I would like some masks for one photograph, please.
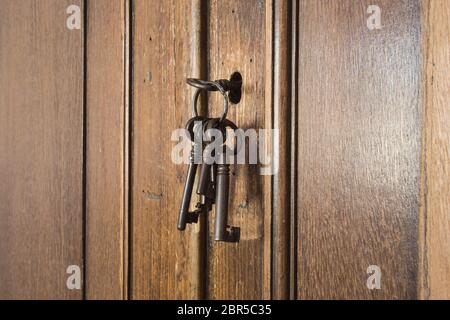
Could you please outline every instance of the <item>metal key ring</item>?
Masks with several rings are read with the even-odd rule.
[[[192,118],[186,123],[186,127],[185,127],[189,134],[189,137],[192,142],[194,142],[195,136],[198,132],[199,129],[195,130],[195,125],[199,122],[203,123],[202,124],[201,126],[202,128],[205,121],[207,118],[203,116],[196,116]]]
[[[214,87],[214,81],[204,80],[192,78],[188,78],[186,81],[189,85],[194,87],[200,89],[208,91],[218,91],[218,89],[215,85]]]
[[[222,86],[218,83],[213,81],[208,81],[208,85],[209,84],[215,87],[223,95],[224,99],[224,110],[221,117],[220,118],[220,123],[222,123],[225,119],[227,115],[228,111],[229,103],[229,98],[226,92]],[[201,88],[197,88],[197,89],[194,95],[193,102],[193,114],[196,118],[198,115],[197,104],[200,93],[205,89]]]

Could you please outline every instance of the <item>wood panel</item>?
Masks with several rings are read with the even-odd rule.
[[[290,232],[290,188],[292,171],[290,165],[291,156],[290,151],[291,131],[291,81],[290,77],[291,61],[291,16],[290,12],[292,8],[291,1],[280,0],[274,2],[274,19],[273,28],[274,32],[273,71],[273,116],[274,126],[279,132],[279,137],[275,147],[275,160],[279,167],[273,178],[273,196],[272,213],[273,219],[272,236],[273,240],[272,249],[273,268],[271,273],[272,283],[272,299],[288,299],[290,294]]]
[[[223,243],[213,241],[214,211],[209,217],[209,225],[207,297],[211,299],[260,299],[270,297],[269,271],[270,257],[270,242],[266,240],[271,235],[266,223],[271,208],[266,206],[265,195],[270,196],[265,177],[260,175],[257,165],[238,165],[231,168],[232,172],[230,187],[229,214],[229,225],[241,227],[241,238],[239,243]],[[249,129],[271,128],[271,123],[266,123],[266,105],[270,106],[265,100],[267,87],[266,70],[266,37],[271,34],[271,28],[266,28],[266,7],[271,8],[271,4],[264,1],[208,1],[208,47],[209,79],[218,79],[227,78],[235,71],[239,71],[243,78],[243,93],[241,103],[231,107],[227,117],[244,130]],[[209,99],[208,110],[210,116],[218,116],[222,111],[223,102],[220,94],[212,94]]]
[[[87,208],[86,233],[86,298],[91,299],[121,299],[127,297],[127,213],[127,172],[127,144],[128,134],[127,127],[128,109],[127,78],[128,74],[127,65],[127,35],[128,0],[97,0],[88,2],[87,12],[88,16],[86,70],[87,131],[86,166],[87,170],[86,193]]]
[[[69,265],[83,266],[82,243],[83,189],[82,185],[83,153],[83,30],[69,30],[66,25],[66,8],[71,4],[79,5],[83,11],[81,0],[58,0],[22,1],[6,0],[1,2],[0,19],[0,102],[0,257],[0,299],[81,299],[82,290],[68,290],[66,285],[67,277],[66,270]]]
[[[320,1],[304,0],[299,2],[298,125],[298,298],[303,299],[378,299],[417,298],[416,284],[418,256],[418,203],[420,143],[420,1],[376,1],[382,12],[382,29],[370,31],[366,25],[366,11],[372,1]],[[368,275],[366,271],[369,265],[378,265],[382,271],[381,290],[369,290],[366,286]]]
[[[421,244],[422,271],[420,280],[421,298],[428,299],[450,299],[450,222],[449,218],[450,198],[450,130],[449,126],[450,120],[450,78],[448,70],[448,64],[450,60],[450,2],[443,0],[423,1],[423,40],[424,48],[423,52],[424,74],[424,123],[422,155],[422,169]]]
[[[290,275],[289,282],[289,298],[293,300],[297,299],[297,256],[298,252],[297,247],[297,226],[298,222],[297,207],[297,164],[298,158],[297,149],[298,123],[297,124],[298,105],[298,56],[299,49],[298,44],[298,29],[299,25],[298,20],[298,1],[291,1],[291,27],[290,31],[291,39],[290,56],[291,54],[290,69],[290,76],[291,80],[290,85],[291,105],[290,114],[286,117],[290,118],[290,137],[291,137],[289,154],[290,162],[290,207],[290,217],[289,226],[290,224],[289,271]]]
[[[133,48],[132,61],[132,133],[131,230],[132,234],[131,289],[133,299],[191,299],[203,297],[201,275],[204,271],[199,264],[203,260],[199,257],[204,251],[199,248],[201,237],[200,225],[189,225],[185,232],[180,232],[176,229],[179,207],[186,175],[187,165],[175,165],[171,160],[172,147],[176,144],[171,139],[172,130],[183,128],[191,115],[191,100],[193,92],[185,83],[185,79],[190,76],[199,76],[199,20],[201,16],[198,2],[167,0],[153,1],[133,0],[132,41]]]

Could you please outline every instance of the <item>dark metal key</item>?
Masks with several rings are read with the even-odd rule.
[[[214,201],[214,186],[211,182],[213,178],[212,173],[213,168],[213,164],[207,162],[207,156],[209,156],[209,152],[208,147],[213,141],[208,142],[204,152],[203,161],[201,168],[197,188],[197,194],[210,198]],[[208,130],[213,129],[218,129],[219,125],[219,118],[214,119],[209,119],[205,121],[204,128],[205,137],[207,137],[210,141],[213,137],[210,135]],[[215,156],[212,153],[211,156]]]
[[[195,135],[198,131],[196,130],[203,130],[202,125],[195,127],[197,121],[205,122],[203,117],[194,117],[188,121],[186,127],[190,135],[192,143],[191,153],[190,155],[186,181],[183,193],[181,205],[179,215],[177,227],[180,230],[185,230],[187,223],[197,223],[200,212],[201,214],[201,209],[197,204],[197,211],[189,212],[190,203],[197,169],[198,165],[195,160],[199,153],[201,153],[202,145],[196,141]]]
[[[239,241],[239,237],[240,229],[236,227],[227,226],[228,214],[229,186],[229,180],[230,170],[229,165],[225,164],[217,164],[216,189],[216,216],[214,232],[214,240],[219,241],[231,242],[235,242]]]
[[[230,148],[224,145],[221,154],[218,155],[218,162],[216,165],[215,187],[216,209],[216,216],[214,232],[214,240],[218,241],[233,242],[239,241],[240,233],[240,229],[236,227],[232,227],[227,224],[228,220],[228,207],[229,195],[230,173],[230,165],[227,163],[226,152]],[[230,121],[222,126],[230,126],[234,131],[238,128]],[[237,153],[236,146],[234,152]]]

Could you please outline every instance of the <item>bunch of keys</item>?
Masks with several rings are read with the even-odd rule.
[[[238,149],[242,145],[241,141],[236,142],[233,149],[227,145],[227,128],[235,131],[239,128],[226,117],[228,110],[229,98],[220,82],[205,81],[190,79],[191,82],[198,81],[193,85],[198,87],[193,99],[193,110],[194,116],[187,122],[186,127],[192,142],[186,181],[179,214],[178,225],[178,230],[185,230],[187,224],[197,223],[200,215],[205,215],[209,213],[215,204],[216,214],[214,232],[214,241],[239,242],[240,228],[228,225],[228,210],[230,175],[230,165],[228,159],[229,155],[236,156]],[[224,112],[220,118],[210,118],[198,116],[197,107],[197,102],[200,94],[206,85],[216,88],[224,97]],[[189,211],[192,194],[199,164],[200,168],[196,193],[200,196],[200,200],[197,204],[194,211]],[[214,138],[217,138],[217,132],[222,140],[217,144]]]

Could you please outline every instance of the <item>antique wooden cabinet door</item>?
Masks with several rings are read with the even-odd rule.
[[[0,17],[0,299],[66,298],[71,299],[405,299],[450,298],[449,210],[449,53],[450,3],[445,0],[113,0],[1,0]],[[241,229],[239,243],[216,242],[213,238],[215,210],[182,232],[176,229],[187,166],[172,162],[172,133],[191,119],[193,89],[186,84],[186,78],[226,79],[236,71],[243,77],[242,100],[231,107],[227,117],[243,129],[274,129],[279,136],[270,148],[274,175],[260,175],[261,163],[232,166],[228,223]],[[200,98],[200,114],[217,118],[223,109],[220,94],[211,93]],[[80,271],[81,287],[73,286],[77,267]]]

